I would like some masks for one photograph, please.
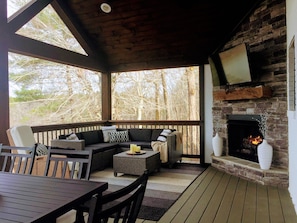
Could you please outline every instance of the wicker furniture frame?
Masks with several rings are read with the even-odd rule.
[[[126,150],[125,152],[120,153],[113,156],[113,164],[114,174],[116,177],[118,173],[121,173],[135,175],[142,175],[145,170],[147,170],[149,174],[150,173],[161,170],[160,169],[161,162],[160,159],[160,152],[154,151],[145,151],[146,153],[138,155],[133,155],[127,154]]]

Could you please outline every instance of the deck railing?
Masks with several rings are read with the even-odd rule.
[[[201,128],[200,121],[135,121],[122,121],[111,120],[107,121],[88,122],[82,123],[60,124],[54,125],[36,126],[32,126],[33,133],[37,142],[47,145],[50,145],[50,141],[53,139],[56,139],[61,135],[69,134],[73,132],[78,132],[94,130],[99,130],[101,126],[106,125],[115,125],[119,128],[141,128],[164,129],[174,129],[181,132],[183,137],[183,157],[199,158],[203,152],[201,146],[201,142],[200,138],[201,134]]]

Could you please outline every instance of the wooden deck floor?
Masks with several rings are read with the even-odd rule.
[[[213,222],[218,223],[276,223],[297,223],[297,217],[288,190],[275,187],[261,185],[244,180],[219,171],[213,167],[209,167],[196,179],[182,195],[157,223],[167,223],[171,222],[178,223],[186,222],[191,223],[199,222],[204,223],[209,223]],[[137,222],[153,223],[148,221],[138,220]]]

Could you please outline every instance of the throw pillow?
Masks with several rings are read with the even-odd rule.
[[[157,141],[160,141],[165,142],[167,140],[167,136],[173,131],[169,129],[164,129],[160,134],[158,138],[157,137]]]
[[[101,126],[101,129],[103,133],[104,142],[109,142],[109,134],[107,133],[111,132],[115,132],[116,130],[116,126]]]
[[[37,143],[35,144],[36,148],[36,155],[39,156],[46,155],[48,154],[48,150],[47,146],[44,145],[40,143]]]
[[[79,140],[79,139],[75,133],[73,133],[69,134],[66,138],[68,140]]]
[[[114,131],[116,132],[112,131],[114,132],[109,132],[109,137],[110,141],[109,141],[110,143],[119,142],[125,142],[129,141],[128,131]]]

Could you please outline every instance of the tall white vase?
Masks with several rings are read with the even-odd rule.
[[[223,138],[218,135],[218,133],[216,133],[216,134],[212,139],[212,144],[215,157],[216,156],[221,156],[223,151]]]
[[[268,140],[263,139],[263,142],[257,147],[258,157],[259,164],[261,169],[266,170],[270,169],[272,161],[273,152],[273,148],[272,147],[267,141]]]

